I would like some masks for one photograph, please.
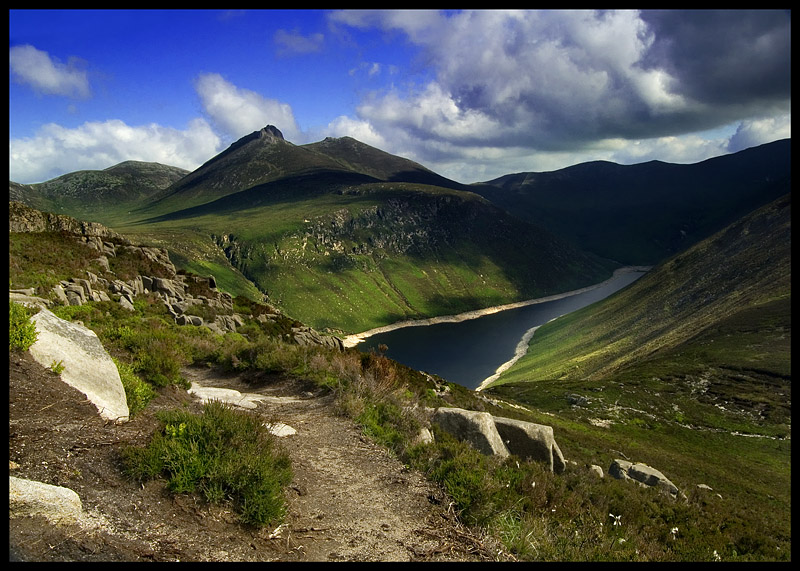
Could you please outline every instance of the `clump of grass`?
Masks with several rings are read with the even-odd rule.
[[[12,351],[22,352],[26,351],[36,342],[38,335],[34,324],[31,320],[31,317],[35,312],[16,302],[9,301],[9,350]]]
[[[133,367],[129,364],[112,357],[113,361],[117,367],[123,387],[125,391],[130,417],[134,416],[146,407],[149,402],[156,396],[156,392],[151,385],[141,379],[134,371]]]
[[[168,489],[175,494],[200,494],[206,501],[214,503],[231,502],[238,512],[242,523],[259,527],[276,523],[285,516],[284,487],[290,483],[292,474],[289,456],[279,448],[275,439],[259,419],[214,400],[204,406],[203,413],[199,416],[180,409],[157,414],[164,425],[147,446],[126,448],[124,454],[126,474],[140,482],[159,477],[166,477]]]

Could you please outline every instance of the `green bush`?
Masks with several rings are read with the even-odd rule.
[[[34,324],[31,320],[31,317],[35,312],[16,302],[9,301],[9,351],[26,351],[36,342],[38,335]]]
[[[365,434],[380,444],[391,449],[398,449],[407,438],[398,428],[401,423],[402,413],[401,408],[391,402],[365,403],[363,410],[355,420],[360,423]]]
[[[292,474],[290,460],[287,454],[278,447],[276,440],[258,418],[232,408],[217,401],[213,401],[205,405],[202,416],[179,410],[167,411],[157,415],[164,425],[146,447],[129,447],[123,451],[126,472],[130,477],[142,481],[162,476],[166,478],[168,489],[175,494],[184,493],[199,494],[207,501],[215,503],[230,501],[238,512],[243,523],[259,527],[276,523],[285,516],[284,487],[291,482]]]
[[[123,387],[125,391],[130,416],[132,417],[146,407],[147,404],[156,396],[156,392],[151,386],[136,375],[132,366],[126,363],[120,361],[112,357],[113,361],[117,367]]]

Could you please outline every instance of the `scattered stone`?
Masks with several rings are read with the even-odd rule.
[[[566,398],[568,403],[573,406],[586,406],[590,404],[590,400],[584,396],[577,394],[569,394]]]
[[[430,430],[426,427],[422,427],[417,435],[413,441],[413,445],[424,444],[430,444],[434,442],[434,437]]]
[[[129,297],[125,295],[122,295],[119,300],[119,304],[125,309],[126,309],[130,311],[135,311],[134,305],[133,304]]]
[[[652,487],[656,487],[668,493],[674,498],[683,495],[674,484],[659,471],[645,464],[639,463],[633,463],[627,460],[615,459],[610,466],[608,471],[610,475],[618,479],[638,481],[641,485]]]
[[[291,426],[278,422],[273,424],[267,423],[263,424],[266,426],[270,433],[277,437],[286,437],[294,435],[298,432]]]
[[[596,475],[600,478],[604,478],[604,473],[602,467],[601,467],[597,465],[590,465],[589,469],[592,473]]]
[[[255,409],[261,401],[268,399],[265,396],[253,393],[242,393],[236,390],[214,387],[205,387],[193,382],[188,392],[200,398],[205,403],[212,401],[219,401],[231,404],[238,407],[248,409]]]

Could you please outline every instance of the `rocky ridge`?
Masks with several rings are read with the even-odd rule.
[[[57,305],[81,305],[89,301],[116,301],[124,308],[133,311],[135,297],[152,293],[162,300],[176,324],[207,327],[217,334],[235,331],[244,324],[245,317],[264,322],[282,319],[280,311],[271,307],[271,312],[245,316],[234,311],[232,295],[219,291],[214,276],[198,276],[178,272],[170,260],[166,249],[132,244],[130,240],[100,224],[80,221],[70,217],[41,212],[19,203],[10,202],[9,232],[61,232],[72,235],[80,242],[97,251],[97,261],[107,278],[86,270],[86,275],[62,281],[47,292],[37,292],[31,289],[10,290],[10,298],[45,307]],[[145,259],[155,275],[138,275],[125,280],[114,277],[107,260],[123,252]],[[341,350],[343,346],[341,339],[320,333],[312,328],[296,323],[291,329],[291,338],[299,344],[318,344]],[[195,314],[201,312],[214,318],[205,317]],[[198,306],[205,310],[197,311]]]

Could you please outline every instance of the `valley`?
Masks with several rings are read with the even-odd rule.
[[[451,493],[461,522],[489,529],[520,559],[625,560],[788,560],[790,556],[791,358],[791,224],[790,141],[785,140],[694,165],[648,164],[628,166],[589,163],[550,173],[524,173],[470,186],[450,181],[423,167],[346,137],[297,146],[285,141],[277,128],[269,126],[238,141],[191,173],[160,165],[130,162],[99,172],[74,173],[34,186],[10,183],[10,200],[77,219],[59,232],[10,231],[11,287],[49,297],[52,285],[89,270],[111,280],[122,259],[104,271],[67,237],[105,223],[107,241],[121,234],[134,243],[163,249],[180,274],[212,275],[245,324],[221,335],[168,319],[162,302],[143,292],[129,315],[113,299],[57,308],[62,315],[84,322],[148,381],[149,367],[218,367],[305,383],[332,397],[329,405],[410,466],[415,466]],[[634,263],[654,266],[645,276],[615,294],[535,329],[525,355],[478,392],[392,361],[391,352],[299,347],[285,336],[308,326],[340,337],[418,320],[429,320],[563,294],[608,280],[616,270]],[[414,442],[418,410],[445,406],[487,411],[552,427],[570,467],[562,478],[524,462],[476,459],[437,434],[436,444],[421,448]],[[620,457],[663,469],[687,496],[685,503],[647,496],[610,478],[595,479],[588,468],[608,466]],[[622,537],[605,518],[609,511],[629,522]],[[150,358],[133,340],[151,347],[165,362]],[[269,325],[262,303],[284,328]],[[34,471],[52,479],[46,467]]]

